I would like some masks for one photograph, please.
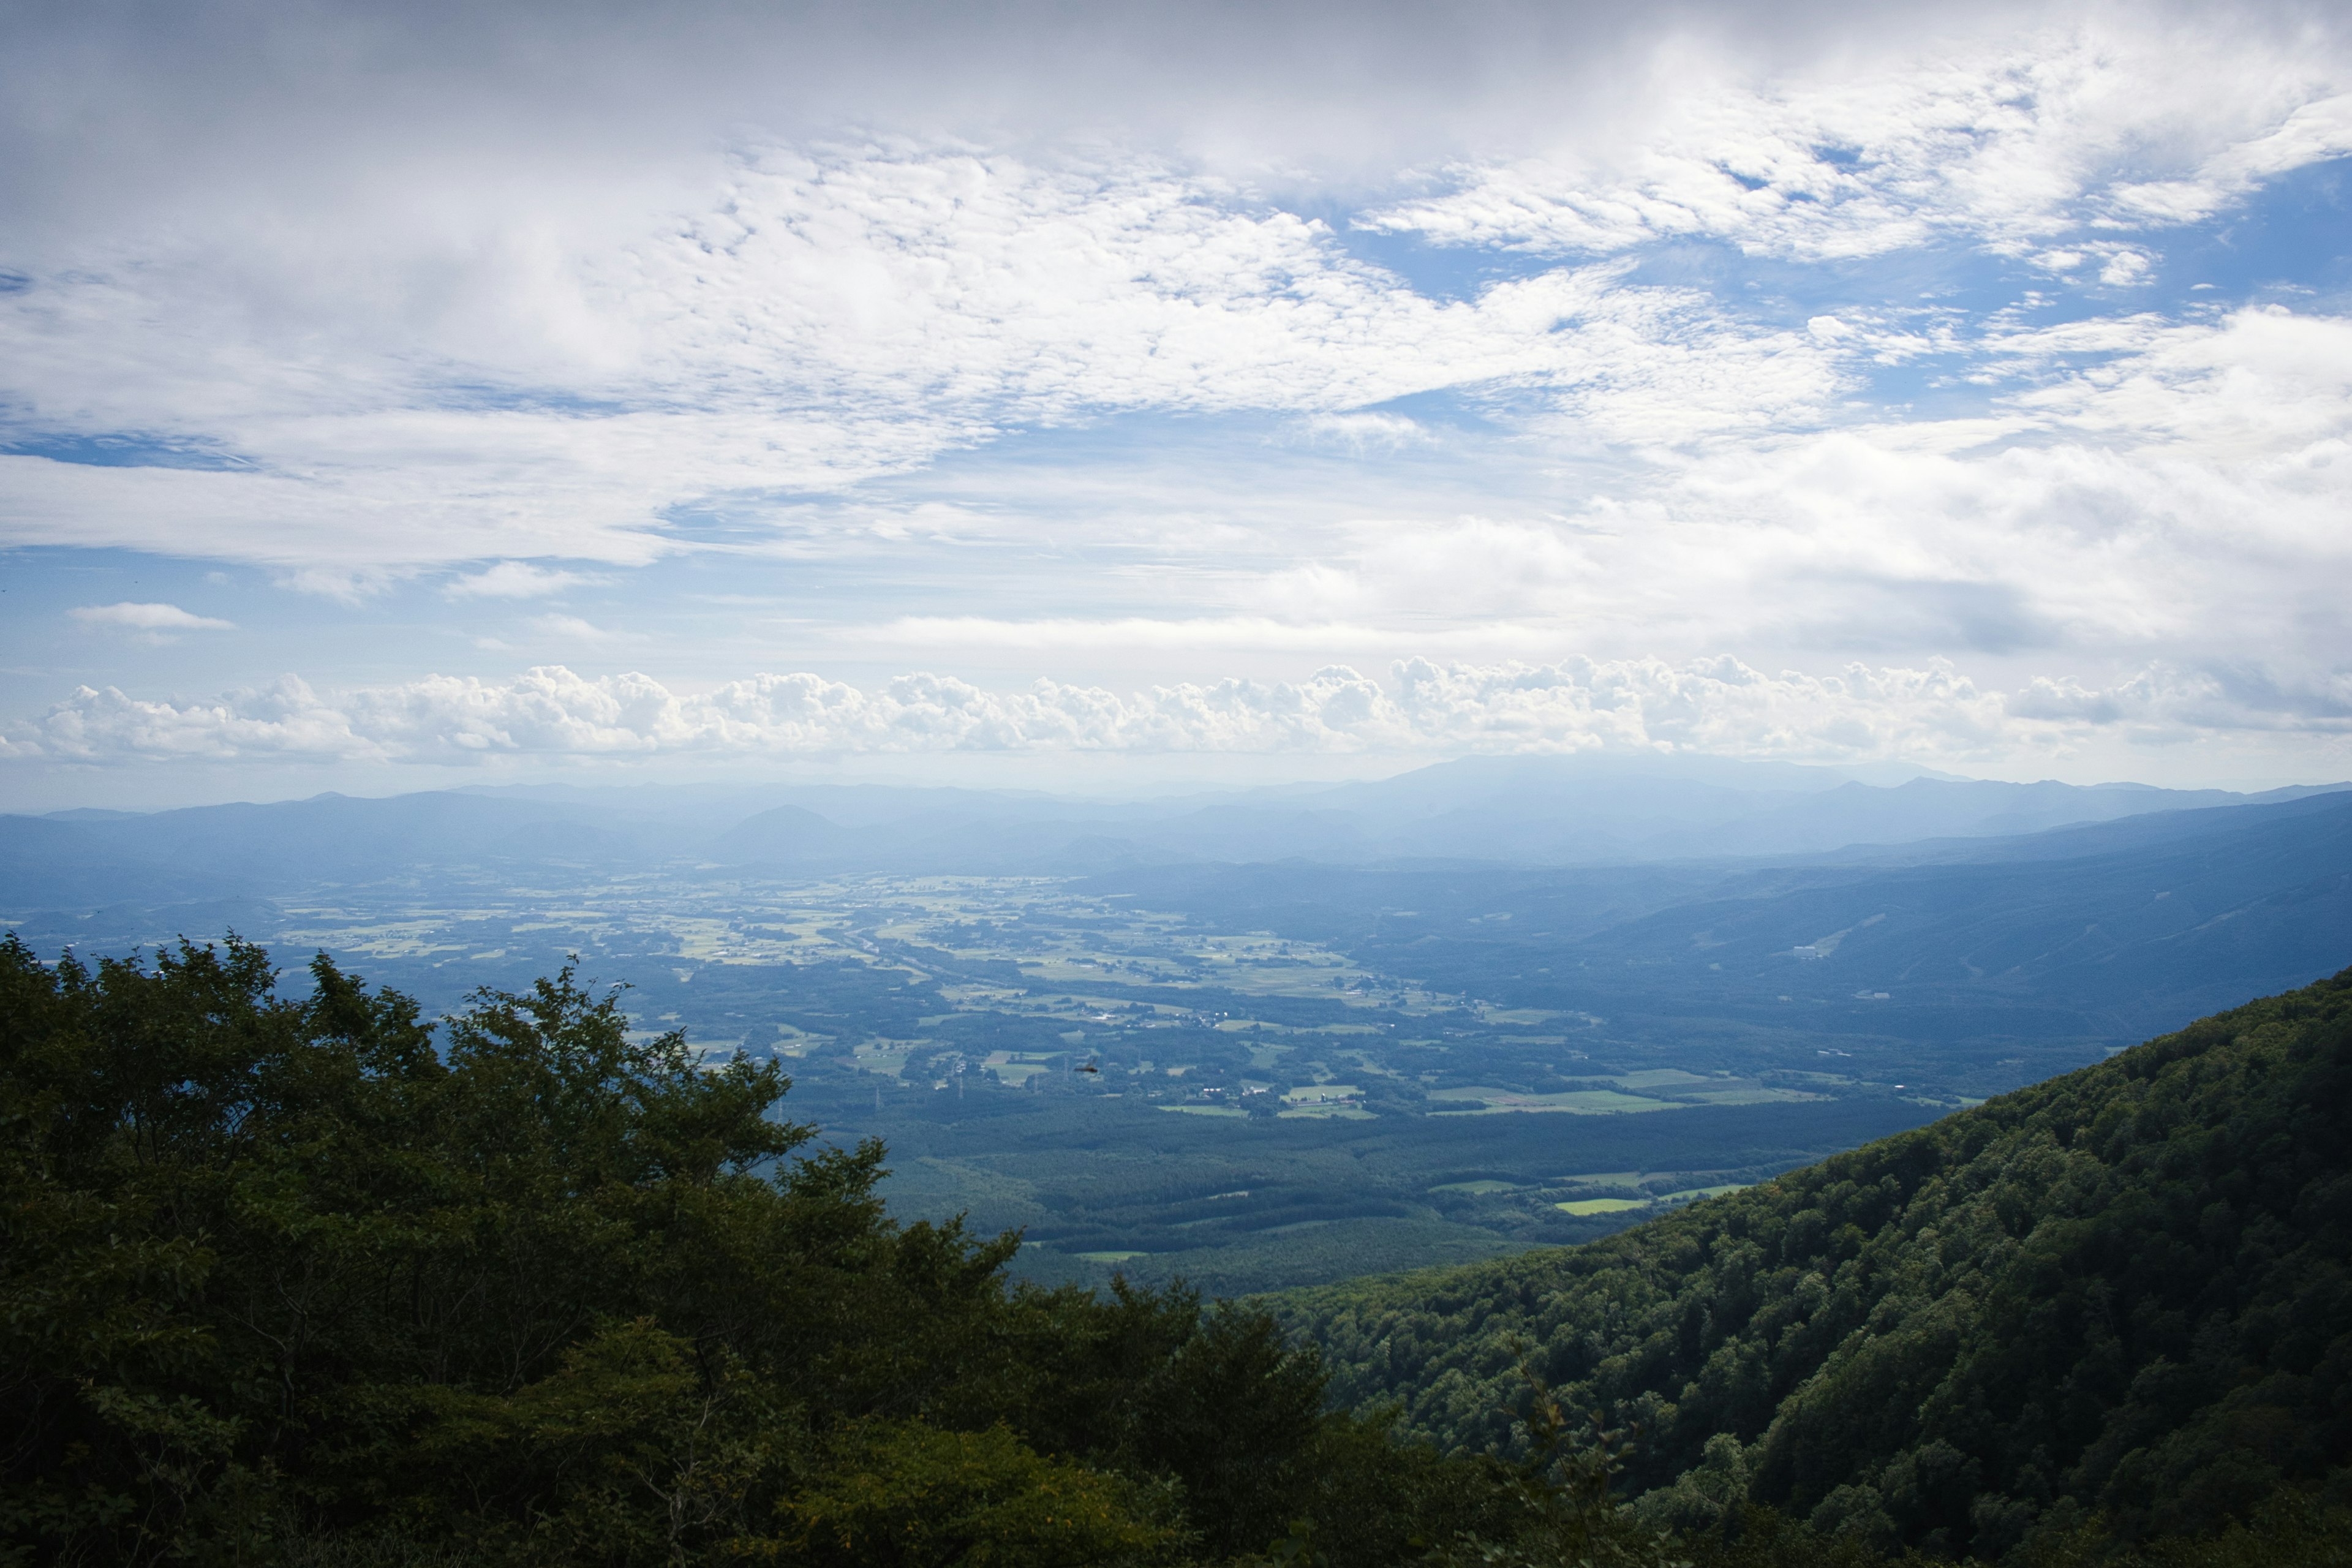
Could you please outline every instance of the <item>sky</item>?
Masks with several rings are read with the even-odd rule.
[[[2248,786],[2352,777],[2352,31],[2336,6],[1623,5],[378,5],[225,3],[12,6],[0,72],[0,809],[130,806],[517,782],[894,777],[1111,792],[1373,774],[1476,752],[1682,752],[2021,777]]]

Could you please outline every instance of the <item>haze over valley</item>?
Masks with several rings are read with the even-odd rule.
[[[879,1135],[891,1148],[893,1212],[1024,1233],[1015,1271],[1039,1279],[1184,1279],[1222,1292],[1274,1289],[1581,1239],[2066,1070],[2225,1005],[2326,972],[2352,930],[2352,790],[2208,791],[1853,778],[1837,770],[1698,760],[1465,760],[1381,781],[1131,802],[919,788],[515,789],[0,819],[10,928],[41,952],[127,952],[235,931],[291,962],[314,951],[446,1012],[484,984],[520,990],[572,960],[594,984],[625,983],[625,1008],[646,1035],[677,1027],[705,1058],[774,1058],[793,1079],[793,1107],[840,1146]]]

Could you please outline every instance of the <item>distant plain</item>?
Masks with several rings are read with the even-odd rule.
[[[2179,801],[2163,792],[1799,778],[1786,769],[1730,783],[1455,765],[1373,787],[1152,808],[940,792],[661,802],[633,792],[426,795],[165,814],[0,818],[0,917],[39,952],[108,954],[236,929],[292,969],[317,950],[442,1012],[478,984],[518,989],[577,955],[583,976],[620,984],[639,1029],[681,1029],[700,1051],[779,1057],[795,1081],[785,1110],[836,1140],[885,1139],[898,1213],[1025,1233],[1016,1271],[1045,1280],[1183,1277],[1218,1293],[1267,1289],[1588,1238],[2072,1068],[2235,1000],[2291,985],[2352,960],[2352,793]],[[1785,837],[1801,818],[1816,847],[1741,856],[1685,854],[1688,842]],[[1958,833],[1822,847],[1838,817],[1880,834],[1956,824]],[[1329,858],[1260,858],[1279,816]],[[1390,854],[1435,839],[1484,855]]]

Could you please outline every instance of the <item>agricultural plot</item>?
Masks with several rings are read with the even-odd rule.
[[[1102,1282],[1117,1272],[1235,1292],[1475,1257],[1598,1235],[1717,1184],[1743,1182],[1933,1111],[1856,1091],[1860,1075],[1770,1073],[1702,1037],[1662,1047],[1574,1008],[1504,1007],[1434,975],[1391,973],[1304,936],[1228,930],[1068,881],[1032,878],[840,878],[788,882],[680,871],[521,888],[467,875],[320,890],[278,906],[274,929],[248,931],[291,967],[314,949],[444,1011],[478,984],[517,989],[575,959],[583,978],[628,985],[623,1003],[644,1035],[678,1029],[707,1056],[774,1056],[795,1081],[784,1110],[835,1142],[880,1135],[893,1152],[888,1199],[901,1214],[1024,1233],[1015,1270],[1036,1279]]]

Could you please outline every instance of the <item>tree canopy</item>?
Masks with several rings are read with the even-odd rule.
[[[1265,1316],[1203,1306],[1186,1291],[1014,1289],[1001,1270],[1018,1240],[888,1220],[875,1194],[882,1148],[827,1149],[772,1112],[788,1085],[772,1062],[702,1063],[677,1034],[646,1039],[567,971],[522,995],[484,993],[437,1037],[404,996],[369,989],[320,957],[307,997],[282,997],[263,952],[183,945],[153,964],[43,963],[12,939],[0,942],[0,1537],[22,1561],[315,1560],[443,1560],[640,1563],[777,1558],[814,1563],[1062,1563],[1223,1558],[1284,1539],[1300,1517],[1374,1561],[1397,1558],[1414,1531],[1473,1527],[1486,1501],[1451,1467],[1326,1410],[1315,1359],[1286,1351]]]
[[[1339,1380],[1270,1314],[1171,1289],[1043,1290],[1005,1278],[1018,1238],[890,1220],[876,1194],[884,1150],[833,1147],[775,1112],[789,1086],[773,1061],[704,1061],[677,1033],[650,1037],[568,970],[518,995],[488,990],[440,1024],[319,958],[304,994],[281,994],[266,953],[235,940],[135,962],[49,963],[0,938],[0,1563],[675,1565],[772,1562],[856,1568],[1292,1563],[1745,1568],[1857,1566],[1893,1550],[2022,1553],[2048,1568],[2126,1552],[2156,1565],[2198,1529],[2200,1563],[2319,1563],[2348,1520],[2307,1487],[2347,1455],[2346,1113],[2352,1090],[2352,978],[2241,1010],[2074,1077],[1601,1244],[1449,1276],[1305,1295],[1281,1310],[1336,1356]],[[1347,1412],[1391,1389],[1402,1414]]]
[[[2104,1521],[2126,1541],[2213,1531],[2289,1484],[2318,1485],[2352,1459],[2352,970],[2327,981],[2216,1016],[2083,1069],[1588,1246],[1437,1273],[1300,1291],[1278,1302],[1286,1325],[1324,1350],[1342,1399],[1402,1399],[1405,1428],[1457,1452],[1511,1447],[1506,1392],[1526,1357],[1555,1388],[1646,1434],[1628,1478],[1644,1518],[1704,1532],[1748,1502],[1773,1505],[1831,1538],[1990,1558]]]

